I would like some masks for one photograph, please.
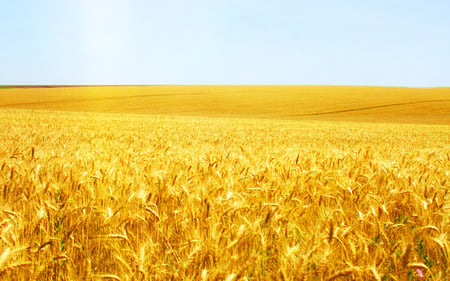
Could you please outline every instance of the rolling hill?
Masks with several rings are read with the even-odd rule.
[[[66,86],[28,87],[0,88],[0,107],[68,111],[93,112],[115,112],[160,115],[174,115],[287,119],[361,121],[378,122],[450,124],[450,88],[413,88],[345,86],[86,86],[80,87]]]

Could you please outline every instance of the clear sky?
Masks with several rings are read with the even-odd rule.
[[[450,86],[450,0],[335,0],[272,0],[209,0],[37,0],[1,0],[0,5],[0,84],[281,84],[431,86]]]

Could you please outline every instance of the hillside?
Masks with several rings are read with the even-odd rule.
[[[450,124],[450,88],[404,88],[382,87],[310,86],[88,86],[86,87],[36,87],[0,88],[0,107],[16,108],[90,112],[116,112],[161,115],[177,115],[291,119],[312,120],[332,120],[355,121],[408,123]]]

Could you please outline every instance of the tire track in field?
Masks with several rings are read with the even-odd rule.
[[[366,107],[357,108],[340,110],[323,112],[311,113],[299,114],[291,115],[287,115],[284,117],[293,117],[312,116],[323,115],[334,114],[350,112],[361,111],[383,108],[399,106],[417,104],[431,103],[438,102],[446,102],[450,101],[450,99],[442,99],[438,100],[430,100],[413,102],[397,103],[381,105]]]
[[[207,93],[195,93],[183,94],[163,94],[135,95],[129,96],[111,97],[89,98],[72,98],[55,100],[41,101],[18,103],[0,105],[0,107],[5,107],[24,106],[33,105],[62,103],[73,102],[84,102],[110,100],[133,99],[143,98],[148,97],[163,97],[168,96],[166,97],[179,96],[191,96],[204,95]]]

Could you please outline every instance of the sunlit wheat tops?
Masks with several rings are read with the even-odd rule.
[[[0,118],[0,280],[450,280],[450,199],[449,188],[450,150],[448,125],[410,125],[205,118],[195,117],[161,117],[91,113],[71,113],[1,109]]]

